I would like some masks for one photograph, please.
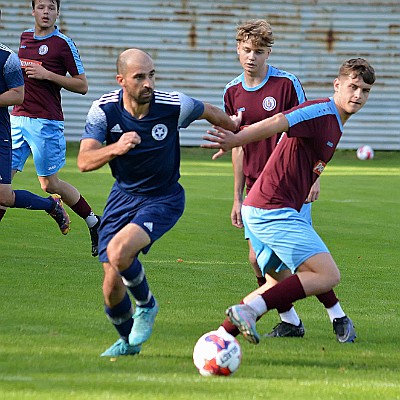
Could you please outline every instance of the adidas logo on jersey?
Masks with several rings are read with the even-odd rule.
[[[123,132],[119,124],[116,124],[110,131],[110,132],[115,133],[121,133]]]
[[[143,225],[151,232],[153,231],[153,223],[151,222],[145,222]]]

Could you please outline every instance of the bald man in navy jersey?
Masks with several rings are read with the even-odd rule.
[[[143,344],[150,338],[159,306],[151,291],[139,255],[147,253],[152,245],[175,225],[184,211],[185,199],[184,190],[180,184],[180,156],[179,129],[188,127],[194,120],[205,119],[212,124],[221,124],[230,129],[236,130],[240,122],[240,115],[236,118],[231,118],[221,109],[178,92],[159,91],[155,89],[155,67],[151,56],[145,51],[134,48],[120,53],[117,62],[117,81],[121,88],[106,94],[93,103],[88,115],[78,157],[78,166],[82,172],[95,170],[108,163],[115,181],[105,208],[99,232],[99,260],[103,263],[104,275],[103,292],[106,315],[119,334],[119,339],[101,355],[107,357],[113,357],[139,354]],[[135,310],[132,304],[131,295],[135,303]]]

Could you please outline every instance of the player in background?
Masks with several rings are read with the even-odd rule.
[[[12,157],[11,138],[10,117],[8,111],[8,107],[22,103],[24,98],[24,82],[22,74],[20,61],[15,53],[4,44],[0,43],[0,145],[0,205],[5,207],[22,208],[33,210],[44,210],[56,221],[62,232],[69,224],[69,216],[63,208],[61,199],[57,197],[42,198],[28,191],[22,190],[13,190],[11,183],[12,174],[11,163]],[[4,213],[3,209],[0,209],[0,220]]]
[[[240,121],[235,122],[219,108],[192,98],[178,92],[164,92],[155,90],[155,67],[150,55],[139,49],[126,49],[118,56],[116,80],[122,88],[104,95],[94,103],[89,111],[77,161],[79,169],[84,172],[98,169],[109,163],[115,182],[107,201],[99,231],[99,259],[103,264],[104,274],[103,291],[106,315],[121,337],[101,355],[112,357],[139,354],[142,344],[149,339],[159,307],[150,289],[139,257],[140,253],[146,254],[153,243],[174,226],[184,211],[184,191],[179,182],[180,157],[179,128],[185,128],[198,119],[205,119],[211,123],[237,130]],[[127,289],[136,303],[135,313]]]
[[[224,108],[229,115],[233,115],[242,110],[241,129],[254,123],[289,109],[307,100],[301,83],[295,75],[269,65],[268,61],[274,41],[272,29],[269,23],[262,19],[253,19],[240,24],[236,31],[237,53],[244,72],[226,85],[224,93]],[[243,228],[241,213],[244,189],[247,195],[266,164],[280,137],[280,133],[268,138],[232,149],[232,159],[234,175],[234,200],[231,215],[232,224],[239,228]],[[302,337],[306,331],[292,304],[287,304],[277,309],[281,320],[267,336],[272,337]],[[347,320],[334,291],[316,296],[326,309],[339,341],[343,340],[342,333],[342,326]],[[261,270],[257,262],[256,256],[249,239],[249,259],[257,278],[258,285],[262,286],[267,282],[272,285],[290,275],[290,271],[282,267],[275,270]],[[320,187],[318,178],[313,185],[300,211],[301,215],[311,224],[311,203],[318,199]],[[244,236],[248,239],[246,231]]]
[[[12,167],[14,176],[17,171],[22,171],[29,154],[32,153],[36,170],[41,187],[46,193],[59,194],[64,202],[79,216],[84,219],[89,229],[92,245],[92,255],[97,256],[98,237],[97,230],[101,219],[93,213],[92,209],[76,188],[69,183],[60,179],[58,173],[65,164],[66,148],[66,143],[64,135],[64,119],[61,102],[61,88],[75,93],[86,94],[88,89],[87,81],[82,63],[77,49],[73,41],[68,37],[61,33],[55,24],[60,11],[60,0],[32,0],[32,12],[35,22],[34,28],[23,32],[20,39],[19,56],[24,73],[25,89],[25,98],[23,103],[14,107],[11,118],[13,156]],[[63,229],[63,234],[68,233],[69,225]]]
[[[289,110],[251,125],[236,134],[218,127],[203,138],[213,143],[202,147],[222,149],[212,158],[215,158],[232,148],[273,136],[280,132],[285,132],[258,179],[243,203],[242,212],[243,221],[256,254],[259,265],[268,269],[276,267],[283,263],[293,274],[269,289],[266,285],[259,288],[244,298],[241,304],[230,307],[226,312],[228,318],[219,329],[237,335],[238,329],[250,343],[258,343],[260,339],[256,329],[256,320],[270,310],[312,295],[327,293],[340,282],[340,272],[327,247],[310,224],[298,215],[303,203],[315,181],[321,174],[333,155],[343,132],[343,126],[351,116],[360,110],[366,102],[375,79],[375,70],[364,58],[349,59],[341,65],[338,75],[333,84],[334,90],[333,97],[306,102]],[[352,330],[349,328],[347,341],[352,341]],[[348,317],[348,327],[354,325]]]

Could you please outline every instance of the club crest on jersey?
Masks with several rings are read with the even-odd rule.
[[[276,102],[275,98],[269,96],[269,97],[264,98],[263,103],[262,102],[263,108],[267,111],[271,111],[275,109],[276,107]]]
[[[313,172],[316,173],[318,176],[321,175],[324,170],[326,166],[326,163],[320,160],[314,165]]]
[[[168,130],[167,126],[163,124],[158,124],[154,126],[152,130],[152,136],[155,140],[159,141],[163,140],[167,136]]]
[[[40,46],[38,51],[39,55],[44,55],[48,53],[48,46],[46,45],[42,45]]]

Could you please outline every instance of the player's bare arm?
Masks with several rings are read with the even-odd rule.
[[[0,95],[0,107],[6,107],[14,105],[21,105],[24,99],[24,86],[20,86],[18,87],[9,89],[9,90],[5,92]]]
[[[121,137],[118,142],[105,146],[95,139],[88,138],[81,141],[77,162],[78,167],[81,172],[86,172],[96,170],[100,168],[116,157],[125,154],[141,142],[140,136],[135,132],[126,132]]]
[[[87,79],[85,74],[81,74],[72,76],[65,76],[57,74],[46,69],[41,65],[37,64],[33,64],[25,67],[26,76],[31,79],[46,80],[50,81],[57,84],[61,87],[69,91],[76,93],[82,94],[86,94],[88,90],[88,84]]]
[[[209,103],[204,103],[204,110],[203,114],[198,119],[205,119],[213,125],[220,126],[227,129],[234,131],[238,130],[240,126],[241,118],[241,113],[236,116],[230,116],[221,109]]]
[[[232,149],[232,160],[234,179],[234,187],[233,204],[231,214],[231,219],[232,225],[238,228],[243,228],[243,224],[241,214],[241,208],[243,201],[243,196],[245,184],[245,177],[243,171],[243,147],[237,147]]]
[[[217,149],[223,150],[215,154],[212,159],[214,159],[222,155],[233,148],[239,146],[271,137],[275,134],[281,132],[286,132],[289,127],[287,119],[281,112],[271,117],[253,124],[245,128],[236,134],[219,126],[214,126],[214,130],[208,130],[207,132],[209,136],[203,136],[203,139],[213,143],[200,145],[204,148]]]
[[[314,202],[314,201],[318,200],[320,192],[320,178],[318,178],[314,183],[310,190],[305,202],[308,203]]]

